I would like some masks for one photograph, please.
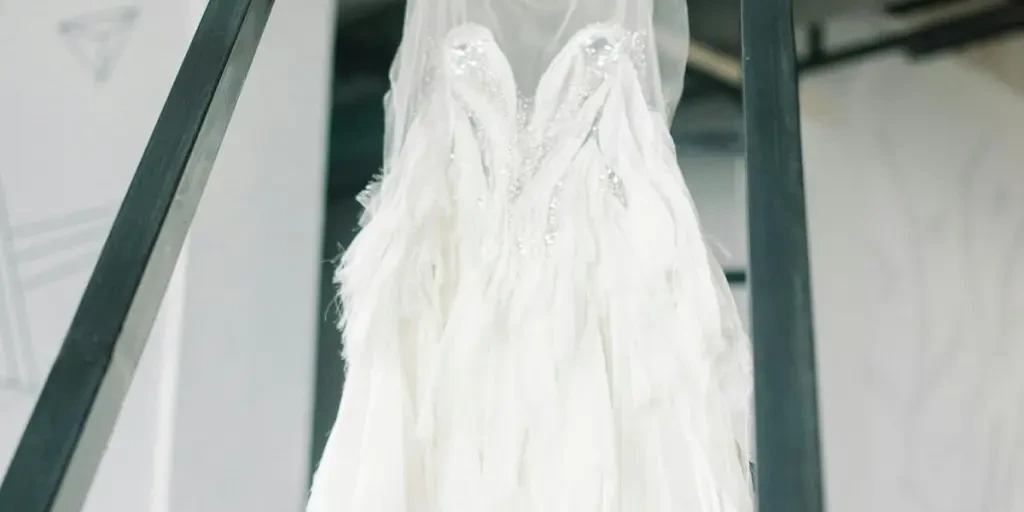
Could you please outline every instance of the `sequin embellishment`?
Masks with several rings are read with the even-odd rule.
[[[607,161],[595,168],[590,161],[595,154],[604,157],[598,143],[598,123],[603,111],[609,77],[614,76],[616,67],[624,63],[638,68],[643,66],[642,38],[615,28],[577,42],[579,53],[555,57],[575,59],[581,65],[569,67],[565,88],[554,91],[555,97],[545,96],[543,106],[556,106],[538,111],[536,96],[527,97],[513,85],[500,86],[503,81],[495,66],[507,67],[508,63],[487,31],[467,32],[473,36],[448,46],[444,63],[452,80],[468,81],[468,96],[454,98],[464,111],[480,153],[482,171],[490,188],[502,182],[510,208],[507,215],[517,215],[517,204],[529,204],[547,196],[545,227],[540,247],[551,247],[558,239],[560,211],[564,186],[562,179],[553,179],[556,174],[576,171],[594,173],[593,178],[601,181],[600,187],[621,205],[627,207],[626,190],[621,178]],[[521,234],[514,237],[518,250],[532,252],[536,242]],[[536,190],[540,172],[546,173],[549,190]],[[497,110],[490,115],[477,114],[482,108]],[[524,192],[532,187],[529,197],[524,197]],[[594,97],[600,90],[605,96]],[[575,164],[577,157],[584,163]]]

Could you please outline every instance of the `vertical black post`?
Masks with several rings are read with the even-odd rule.
[[[822,512],[823,500],[808,250],[800,132],[797,74],[791,0],[741,0],[743,75],[750,242],[751,323],[754,349],[757,446],[757,483],[759,512]]]

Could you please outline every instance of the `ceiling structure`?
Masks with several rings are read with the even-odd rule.
[[[886,51],[901,51],[912,57],[922,57],[1024,29],[1024,0],[793,0],[801,71],[807,73]],[[332,127],[330,193],[350,196],[360,189],[380,166],[383,125],[382,97],[388,88],[387,72],[401,36],[405,2],[398,0],[339,0],[339,24],[335,54],[335,79]],[[740,96],[740,0],[689,0],[692,41],[686,83],[673,135],[683,147],[693,146],[705,151],[740,151],[742,146]],[[838,43],[826,32],[832,21],[852,15],[882,15],[885,27],[859,39]]]

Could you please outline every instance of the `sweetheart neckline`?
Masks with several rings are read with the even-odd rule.
[[[621,44],[629,39],[631,32],[620,26],[606,22],[591,23],[576,31],[557,51],[540,74],[532,94],[526,94],[504,50],[497,40],[493,31],[485,25],[468,21],[458,25],[449,30],[445,36],[442,49],[449,50],[480,43],[486,43],[491,47],[497,57],[502,70],[507,76],[516,95],[523,98],[535,98],[552,79],[553,72],[563,66],[566,61],[577,55],[574,50],[585,50],[586,43],[596,41],[601,34],[611,34],[604,39],[615,42],[610,44]]]

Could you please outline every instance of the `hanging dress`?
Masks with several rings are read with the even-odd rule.
[[[538,67],[519,51],[514,65],[508,51],[517,37],[507,19],[472,16],[463,0],[410,1],[404,48],[417,44],[413,59],[400,50],[396,65],[416,68],[403,83],[400,69],[388,101],[414,103],[405,116],[392,113],[385,172],[361,197],[366,207],[360,230],[338,267],[346,379],[339,413],[314,479],[307,512],[754,512],[746,432],[751,378],[749,348],[721,270],[710,255],[676,158],[662,102],[652,101],[655,38],[637,26],[652,22],[654,10],[621,0],[617,17],[564,10],[560,43]],[[429,18],[430,31],[408,25]],[[437,10],[449,13],[444,23],[436,23]],[[437,38],[421,36],[444,26]]]

